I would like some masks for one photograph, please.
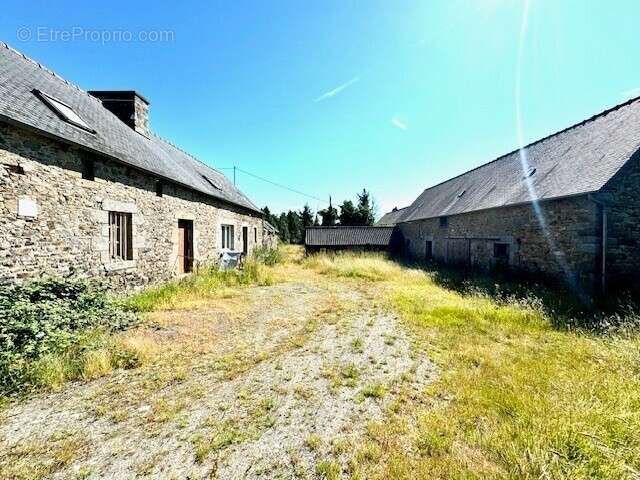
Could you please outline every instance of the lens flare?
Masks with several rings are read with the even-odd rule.
[[[519,156],[522,172],[537,220],[544,235],[550,250],[561,268],[569,284],[581,298],[588,298],[584,294],[575,280],[574,274],[565,259],[564,251],[559,249],[547,224],[533,181],[533,175],[527,175],[534,166],[530,165],[525,147],[523,131],[522,112],[522,71],[524,52],[524,46],[527,34],[530,2],[525,0],[523,7],[523,12],[519,36],[518,55],[517,59],[515,91],[516,121]]]

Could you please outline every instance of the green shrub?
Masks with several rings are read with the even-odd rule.
[[[105,289],[94,282],[77,279],[46,278],[15,286],[0,286],[0,392],[9,392],[26,383],[32,383],[36,371],[49,372],[45,375],[60,375],[60,368],[53,368],[53,363],[45,360],[77,350],[90,338],[89,332],[98,330],[107,331],[123,330],[138,321],[134,313],[125,311],[120,304],[108,297]],[[91,348],[91,341],[81,349]]]

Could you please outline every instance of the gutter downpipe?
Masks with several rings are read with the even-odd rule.
[[[589,195],[589,199],[601,207],[602,211],[602,220],[601,243],[601,291],[603,295],[605,293],[606,285],[606,258],[607,236],[607,215],[606,204],[602,201],[598,200],[591,195]]]

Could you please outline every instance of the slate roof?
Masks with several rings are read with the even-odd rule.
[[[198,160],[165,140],[153,135],[147,138],[134,131],[103,106],[100,100],[68,82],[29,58],[0,42],[0,120],[32,128],[46,135],[105,155],[123,163],[205,194],[259,213],[259,209],[221,173]],[[68,104],[96,133],[91,133],[70,124],[61,119],[33,93],[34,88],[46,93]],[[207,182],[203,175],[209,178],[216,187]]]
[[[542,200],[598,192],[640,147],[640,96],[601,113],[582,122],[524,147],[524,164],[518,149],[488,163],[425,190],[395,221],[400,222],[457,214],[492,208],[531,202],[535,198]],[[535,173],[529,177],[524,173],[534,167]]]
[[[333,246],[385,246],[389,245],[394,228],[390,227],[364,226],[357,227],[339,226],[334,227],[307,227],[305,235],[305,245],[310,246],[326,247]]]
[[[376,226],[393,226],[397,224],[402,217],[408,207],[404,207],[399,209],[395,209],[386,213],[376,222]]]

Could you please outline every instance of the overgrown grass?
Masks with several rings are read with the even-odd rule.
[[[122,301],[109,295],[104,287],[97,283],[76,279],[44,279],[17,286],[0,288],[0,391],[0,404],[5,403],[9,396],[39,390],[58,388],[70,380],[99,378],[115,369],[137,367],[150,359],[156,346],[147,333],[132,331],[122,334],[118,333],[140,323],[136,312],[176,308],[187,308],[195,303],[226,295],[234,288],[249,285],[270,285],[273,281],[271,269],[264,264],[276,265],[283,258],[280,252],[260,251],[256,257],[248,260],[242,270],[219,271],[210,267],[181,280],[145,290]]]
[[[613,330],[608,332],[564,327],[542,303],[526,296],[493,298],[473,290],[465,294],[437,285],[432,274],[398,266],[379,256],[341,255],[336,257],[316,256],[305,261],[309,267],[326,274],[367,280],[370,288],[385,298],[389,307],[397,311],[439,368],[440,376],[418,400],[409,395],[401,399],[399,408],[391,410],[386,420],[370,426],[369,439],[380,447],[381,455],[373,461],[356,453],[350,469],[365,478],[552,478],[581,479],[640,478],[640,361],[640,337],[635,328]]]
[[[382,254],[368,253],[341,253],[337,254],[323,254],[311,255],[305,258],[302,262],[303,266],[322,274],[329,274],[340,277],[377,281],[387,280],[402,274],[404,270],[401,266],[387,260],[386,256]]]
[[[259,259],[249,259],[242,270],[229,270],[221,271],[214,267],[203,268],[196,273],[179,280],[166,283],[156,287],[152,287],[130,297],[126,302],[129,308],[141,312],[147,312],[157,310],[167,310],[179,308],[185,308],[224,295],[228,288],[252,285],[270,285],[274,281],[271,273]]]

